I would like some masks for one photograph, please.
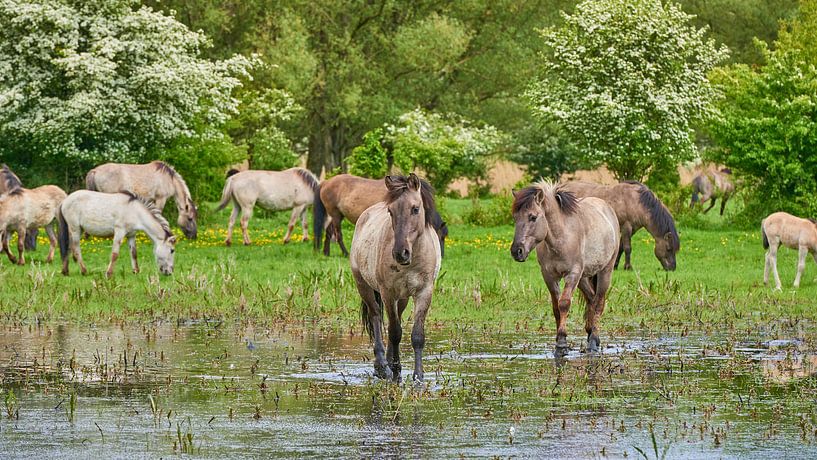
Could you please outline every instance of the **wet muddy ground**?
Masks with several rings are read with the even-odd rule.
[[[574,349],[565,360],[554,360],[551,331],[496,332],[475,328],[429,330],[425,360],[426,380],[423,385],[385,384],[372,378],[370,341],[357,330],[341,330],[323,326],[230,324],[203,321],[186,323],[110,324],[102,326],[58,325],[4,325],[0,337],[0,373],[3,407],[0,423],[0,450],[5,458],[159,457],[188,452],[207,457],[244,458],[277,456],[366,457],[566,457],[691,458],[735,457],[750,458],[817,458],[817,355],[813,338],[817,327],[806,325],[729,332],[717,337],[634,331],[605,331],[602,336],[604,351],[599,357],[582,354],[579,337],[573,337]],[[410,377],[410,341],[403,339],[404,377]]]

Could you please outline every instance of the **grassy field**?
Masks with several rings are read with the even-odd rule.
[[[288,246],[281,243],[287,217],[285,212],[253,218],[251,225],[252,246],[223,246],[228,212],[214,215],[205,213],[196,242],[182,238],[178,246],[174,276],[160,277],[153,262],[150,242],[140,239],[141,274],[132,275],[125,245],[112,280],[103,276],[110,253],[110,240],[83,241],[83,253],[91,274],[82,277],[72,261],[70,277],[61,276],[58,263],[44,264],[45,240],[26,267],[11,266],[5,259],[0,266],[0,311],[9,321],[78,320],[104,321],[111,318],[195,318],[208,317],[329,322],[347,327],[357,324],[359,302],[347,261],[333,244],[331,258],[313,252],[311,244],[301,243],[299,234]],[[812,308],[817,289],[814,266],[810,260],[800,290],[791,289],[797,253],[782,249],[778,264],[785,289],[776,293],[762,284],[764,254],[758,230],[730,230],[717,215],[709,215],[694,224],[707,230],[679,227],[682,244],[676,272],[664,272],[652,253],[653,241],[644,229],[634,237],[633,271],[616,271],[607,309],[601,327],[642,327],[681,330],[688,327],[717,328],[745,324],[758,324],[784,317],[815,319],[817,311]],[[508,253],[513,234],[513,226],[481,227],[460,223],[472,205],[469,200],[446,200],[445,205],[451,224],[446,253],[429,318],[432,324],[444,325],[467,323],[499,328],[541,327],[550,335],[553,325],[548,298],[534,257],[521,264],[513,261]],[[571,316],[570,335],[581,333],[581,305],[576,304]],[[354,228],[347,227],[344,234],[348,245]]]

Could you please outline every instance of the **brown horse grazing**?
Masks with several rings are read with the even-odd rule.
[[[197,235],[197,209],[193,201],[188,188],[180,174],[167,164],[161,161],[154,161],[147,164],[138,165],[109,163],[98,166],[90,171],[86,177],[86,189],[107,193],[128,192],[151,201],[162,212],[167,200],[173,196],[178,210],[178,218],[177,222],[186,237],[195,239]]]
[[[2,164],[0,167],[0,196],[4,195],[13,190],[22,187],[22,184],[19,178],[10,170],[6,164]],[[38,228],[29,228],[26,234],[24,245],[26,250],[36,250],[37,246],[37,237],[39,230]],[[0,241],[2,241],[5,236],[5,232],[0,229]]]
[[[373,205],[361,214],[354,232],[350,262],[357,287],[362,299],[361,318],[374,343],[375,360],[374,367],[376,377],[399,382],[401,374],[399,349],[402,333],[401,317],[408,304],[409,296],[414,298],[414,322],[411,339],[415,360],[413,377],[415,381],[423,381],[422,353],[425,342],[424,322],[431,303],[434,284],[440,269],[441,251],[438,238],[430,219],[434,206],[433,189],[413,173],[408,176],[386,176],[384,180],[388,193],[385,201]],[[384,305],[389,319],[388,334],[388,349],[385,355],[382,337],[382,326]]]
[[[592,196],[605,200],[614,210],[620,225],[621,240],[614,268],[618,268],[622,253],[625,257],[624,270],[631,270],[632,235],[643,227],[652,235],[655,241],[654,254],[665,270],[671,271],[676,269],[676,254],[680,249],[680,241],[672,215],[666,207],[649,188],[639,182],[627,181],[612,185],[602,185],[577,181],[564,183],[559,189],[571,192],[578,197]]]
[[[695,177],[692,182],[693,190],[690,205],[691,209],[698,202],[703,203],[711,199],[709,206],[704,211],[705,214],[714,207],[718,196],[721,200],[720,215],[723,215],[726,203],[735,190],[734,184],[731,179],[731,170],[727,168],[719,170],[712,169],[707,171],[702,172]]]
[[[803,219],[784,212],[777,212],[770,215],[762,221],[761,228],[763,248],[769,249],[765,258],[764,285],[768,285],[770,267],[773,272],[777,291],[781,289],[781,284],[777,268],[777,251],[781,244],[793,249],[798,249],[799,255],[796,275],[793,286],[799,287],[801,277],[805,267],[807,253],[811,254],[817,264],[817,221],[810,219]]]
[[[2,249],[7,255],[13,264],[25,265],[25,258],[24,253],[26,236],[29,229],[34,228],[45,227],[50,243],[50,249],[46,261],[52,262],[57,242],[53,226],[59,206],[66,196],[65,192],[57,186],[47,185],[33,189],[18,187],[0,197],[0,230],[3,234],[2,239]],[[18,258],[14,257],[9,248],[10,234],[15,231],[18,235]]]
[[[320,246],[321,234],[326,226],[326,235],[323,251],[324,255],[328,256],[330,251],[330,238],[336,239],[344,255],[349,255],[343,240],[341,229],[344,217],[348,219],[352,224],[356,224],[360,215],[369,207],[386,199],[388,192],[387,188],[383,180],[369,179],[348,174],[340,174],[323,182],[315,199],[313,210],[313,232],[315,236],[314,245],[316,251]],[[448,233],[447,225],[442,219],[436,209],[432,209],[429,217],[438,236],[442,253],[444,256],[444,243]],[[328,226],[326,220],[327,214],[329,217]]]
[[[231,169],[227,174],[227,179],[217,211],[221,210],[233,201],[233,210],[229,220],[225,244],[230,247],[235,220],[241,210],[241,225],[244,244],[249,246],[248,223],[253,211],[253,207],[257,204],[263,208],[274,211],[289,209],[293,209],[284,242],[288,244],[298,216],[302,217],[303,241],[309,240],[306,218],[306,207],[315,201],[319,187],[319,181],[313,173],[303,168],[292,168],[282,171],[251,170],[240,172]]]
[[[574,290],[578,286],[586,302],[585,319],[585,330],[587,334],[587,349],[591,352],[598,351],[600,343],[598,323],[604,309],[619,244],[619,224],[614,211],[604,200],[593,197],[578,199],[571,193],[558,186],[545,182],[541,182],[515,193],[512,211],[515,224],[515,233],[510,255],[517,261],[524,262],[535,247],[542,275],[551,296],[552,306],[557,326],[556,356],[563,356],[568,349],[566,323]],[[560,293],[559,282],[564,277],[564,291]]]

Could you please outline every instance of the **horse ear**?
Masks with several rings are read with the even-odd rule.
[[[537,187],[535,197],[537,203],[540,203],[544,202],[545,194],[543,189]],[[557,200],[559,199],[557,195]]]
[[[384,178],[384,180],[386,187],[390,190],[393,188],[394,184],[394,180],[392,176],[388,175],[387,174]]]
[[[409,177],[408,178],[408,185],[411,190],[415,191],[419,190],[421,185],[419,177],[414,173],[410,173]]]
[[[518,193],[515,189],[511,189],[512,196],[515,198],[516,198]]]
[[[175,235],[172,235],[166,240],[169,244],[174,245],[176,244],[176,239]]]

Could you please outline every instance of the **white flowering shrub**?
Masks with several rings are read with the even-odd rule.
[[[239,55],[222,61],[211,61],[200,57],[201,50],[209,44],[204,34],[192,31],[174,19],[131,0],[0,0],[0,151],[4,157],[29,155],[60,159],[67,164],[86,164],[107,161],[140,161],[149,152],[177,139],[196,137],[202,132],[196,125],[218,126],[235,113],[239,103],[233,94],[252,67],[252,60]]]
[[[573,15],[563,14],[563,25],[541,32],[547,49],[542,56],[543,76],[533,83],[528,93],[535,112],[564,131],[588,162],[604,162],[619,179],[644,179],[654,165],[678,162],[694,155],[692,132],[695,123],[710,113],[715,91],[707,80],[707,73],[728,56],[726,47],[717,48],[713,40],[706,37],[707,30],[690,26],[690,17],[677,5],[656,0],[587,0],[578,4]]]

